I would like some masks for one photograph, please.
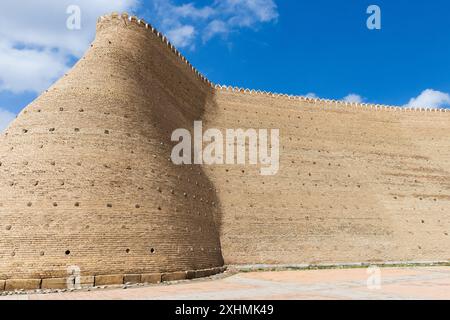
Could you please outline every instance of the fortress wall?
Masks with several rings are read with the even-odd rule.
[[[343,104],[317,103],[264,95],[218,90],[215,95],[219,109],[211,110],[209,126],[221,128],[280,128],[280,170],[277,175],[266,177],[259,175],[259,167],[229,166],[209,168],[211,179],[219,191],[218,195],[222,204],[221,237],[223,255],[226,264],[255,264],[332,263],[446,260],[450,258],[449,244],[450,217],[448,212],[450,207],[450,166],[449,141],[445,138],[450,134],[449,113],[402,111],[395,109],[375,109],[358,106],[347,106]]]
[[[134,22],[118,17],[109,17],[99,22],[97,37],[89,51],[72,70],[22,112],[0,140],[0,279],[63,277],[67,275],[67,267],[73,265],[79,266],[83,275],[160,273],[211,268],[223,265],[218,232],[214,220],[217,200],[211,183],[199,167],[181,167],[173,165],[169,159],[172,147],[170,135],[175,128],[191,126],[194,119],[201,118],[204,106],[212,101],[212,88],[192,72],[191,68],[168,50],[167,46],[149,30]]]
[[[277,264],[449,260],[449,190],[450,150],[448,141],[450,113],[439,110],[414,110],[289,96],[214,85],[196,71],[158,31],[137,18],[114,14],[99,19],[96,39],[90,49],[71,71],[25,109],[0,139],[0,279],[65,277],[67,266],[78,265],[83,275],[146,274],[217,268],[225,264]],[[194,120],[202,120],[205,128],[255,128],[280,129],[280,170],[276,176],[260,176],[258,166],[174,166],[169,159],[174,143],[170,141],[171,132],[178,128],[191,129]],[[176,272],[167,279],[180,277]]]

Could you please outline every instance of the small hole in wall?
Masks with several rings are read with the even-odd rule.
[[[153,248],[151,248],[150,251],[151,254],[154,254],[155,253],[155,249]]]
[[[126,251],[126,253],[129,253],[130,251],[131,250],[127,248]]]
[[[70,253],[70,250],[66,250],[65,253],[65,255],[70,255],[71,251]]]

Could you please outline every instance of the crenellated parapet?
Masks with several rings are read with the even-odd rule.
[[[335,100],[309,97],[270,92],[245,88],[242,88],[216,84],[214,87],[217,90],[255,95],[262,95],[268,97],[302,101],[307,103],[330,106],[362,108],[370,110],[380,110],[398,112],[450,112],[450,109],[442,108],[436,108],[426,107],[418,108],[384,105],[380,104],[364,103],[350,102],[342,100]]]

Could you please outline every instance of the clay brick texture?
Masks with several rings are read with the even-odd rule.
[[[209,269],[227,264],[275,264],[450,260],[450,140],[450,113],[438,111],[413,111],[289,97],[216,87],[196,72],[163,36],[142,21],[112,14],[100,19],[93,45],[72,70],[22,111],[0,139],[0,280],[66,278],[68,266],[79,266],[82,276],[97,276],[120,275],[161,274],[178,279],[191,277],[177,272]],[[280,170],[275,176],[261,176],[258,166],[223,165],[219,166],[175,165],[169,160],[174,143],[170,140],[173,130],[180,128],[192,129],[194,120],[203,120],[205,128],[253,128],[280,129]]]
[[[79,266],[82,275],[104,275],[166,273],[223,266],[219,234],[214,219],[218,201],[213,185],[201,167],[195,166],[186,167],[174,165],[170,160],[172,146],[171,134],[176,128],[191,127],[193,121],[202,117],[202,106],[213,101],[213,91],[207,83],[200,81],[191,69],[169,50],[159,37],[134,22],[117,18],[99,23],[96,38],[91,48],[70,72],[24,109],[0,140],[0,279],[62,278],[67,276],[69,266]]]

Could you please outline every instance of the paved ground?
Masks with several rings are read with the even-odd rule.
[[[378,286],[376,270],[360,269],[263,272],[242,273],[206,280],[200,280],[151,286],[127,288],[118,287],[100,290],[59,293],[18,295],[0,297],[4,299],[28,299],[32,300],[49,299],[172,299],[178,300],[191,299],[197,300],[220,299],[354,299],[450,299],[450,267],[424,267],[420,268],[380,268],[380,286]]]

